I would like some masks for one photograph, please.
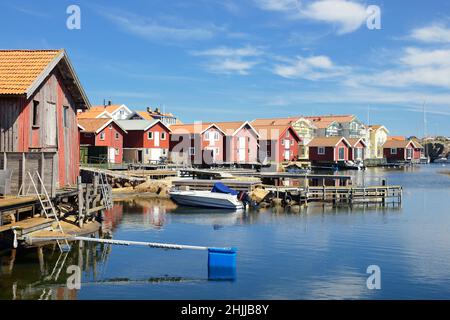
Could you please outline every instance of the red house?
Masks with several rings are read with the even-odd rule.
[[[102,118],[98,118],[94,119],[78,119],[78,125],[81,130],[80,133],[80,139],[81,161],[85,163],[109,163],[113,164],[122,163],[123,157],[123,146],[124,136],[127,132],[114,119]]]
[[[118,124],[128,132],[124,137],[124,160],[128,162],[146,163],[159,162],[161,159],[169,156],[170,138],[171,129],[159,120],[117,120]]]
[[[350,158],[350,154],[351,144],[346,138],[342,137],[317,137],[312,140],[308,145],[309,149],[309,157],[310,161],[314,163],[333,164],[344,161],[348,161]]]
[[[234,164],[254,164],[258,162],[258,143],[259,135],[256,129],[247,121],[244,122],[239,121],[235,122],[216,122],[215,124],[225,133],[224,150],[224,162]]]
[[[349,160],[351,160],[355,162],[360,162],[364,161],[366,153],[367,145],[367,143],[361,138],[350,138],[348,139],[347,139],[351,146],[349,153]]]
[[[223,163],[224,159],[224,147],[225,133],[215,124],[193,123],[195,124],[172,125],[171,128],[172,132],[171,136],[170,157],[173,162],[181,164],[192,164],[201,166],[219,164]]]
[[[272,162],[293,161],[298,160],[299,152],[299,146],[302,140],[293,128],[289,125],[254,125],[254,128],[258,131],[259,137],[259,161],[263,163],[268,162]]]
[[[419,162],[422,154],[423,147],[418,143],[414,141],[404,139],[404,140],[388,138],[386,142],[383,146],[383,152],[384,156],[388,162]]]
[[[79,139],[76,114],[78,109],[82,110],[90,108],[90,104],[65,50],[0,50],[0,168],[12,171],[11,193],[24,192],[30,183],[27,172],[34,173],[39,170],[49,193],[55,194],[57,188],[76,184],[76,180],[79,173]]]

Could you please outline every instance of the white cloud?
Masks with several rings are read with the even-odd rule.
[[[415,29],[410,33],[410,38],[423,42],[428,43],[450,43],[450,28],[442,24],[435,23],[431,25],[420,28]]]
[[[234,57],[238,56],[240,57],[257,56],[263,54],[263,52],[260,48],[256,47],[248,46],[240,48],[231,48],[222,46],[222,47],[215,48],[203,51],[199,51],[193,52],[194,55],[201,56],[206,56],[229,57]]]
[[[304,3],[300,0],[255,0],[259,7],[263,10],[284,12],[291,18],[309,19],[310,20],[335,25],[338,34],[344,34],[353,32],[360,28],[362,24],[366,21],[368,15],[366,11],[366,7],[362,4],[353,0],[326,0],[308,1]]]
[[[210,72],[214,73],[229,74],[233,74],[248,75],[250,70],[259,62],[253,61],[244,61],[240,59],[232,59],[226,58],[228,59],[208,63],[207,67]]]
[[[361,4],[353,1],[341,0],[321,0],[313,2],[305,7],[300,9],[301,15],[307,18],[314,20],[332,24],[336,26],[338,34],[343,34],[353,32],[360,28],[367,17],[366,8]]]
[[[298,8],[299,0],[255,0],[256,3],[261,9],[271,11],[286,11],[297,10]]]
[[[109,9],[102,8],[99,13],[115,24],[124,31],[148,40],[181,41],[204,40],[213,38],[221,29],[213,25],[208,25],[196,26],[184,24],[180,22],[176,24],[172,21],[166,23],[132,13]]]
[[[402,56],[395,62],[395,66],[389,69],[379,72],[373,72],[363,75],[359,74],[350,76],[346,81],[347,84],[353,86],[366,85],[392,87],[425,86],[450,89],[450,50],[427,50],[415,48],[407,48],[402,51]]]
[[[318,80],[336,77],[337,76],[343,75],[349,71],[349,68],[334,65],[334,64],[329,57],[321,55],[322,56],[315,56],[307,57],[297,56],[296,59],[292,60],[286,64],[276,65],[273,72],[281,77],[294,79],[297,78],[311,80]]]
[[[198,51],[192,52],[193,55],[198,56],[206,56],[211,59],[206,64],[207,70],[213,73],[248,75],[253,67],[260,62],[254,59],[256,57],[265,54],[261,48],[249,46],[238,48],[223,47],[214,48],[202,51]]]

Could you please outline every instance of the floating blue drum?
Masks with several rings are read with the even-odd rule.
[[[237,248],[208,248],[208,278],[211,280],[234,280],[236,277],[236,262]]]

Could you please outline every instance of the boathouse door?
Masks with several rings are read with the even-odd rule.
[[[290,150],[285,150],[285,154],[284,157],[285,159],[283,160],[290,160]]]
[[[245,141],[245,137],[239,137],[238,140],[238,144],[239,162],[245,162],[246,154]]]
[[[51,102],[46,102],[45,105],[45,111],[46,117],[43,123],[45,124],[45,146],[48,147],[57,147],[57,133],[56,108],[56,104]]]
[[[156,131],[154,133],[154,145],[155,147],[159,147],[159,133],[160,132]]]

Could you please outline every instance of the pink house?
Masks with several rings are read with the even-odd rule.
[[[247,121],[244,122],[240,121],[234,122],[216,122],[215,124],[225,133],[224,152],[224,163],[243,164],[256,164],[258,161],[258,143],[259,135],[255,128]]]

